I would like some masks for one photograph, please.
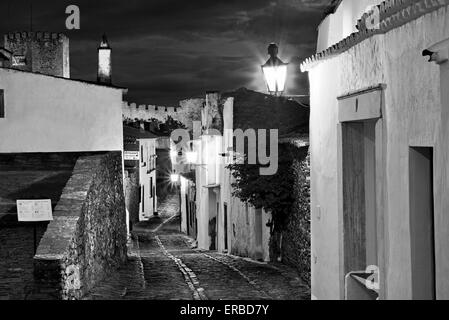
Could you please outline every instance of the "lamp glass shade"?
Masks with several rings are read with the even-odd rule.
[[[266,64],[262,68],[269,92],[280,93],[284,92],[286,80],[287,74],[287,64],[272,65]]]
[[[172,183],[177,183],[179,180],[179,174],[174,174],[176,173],[170,175],[170,179]]]

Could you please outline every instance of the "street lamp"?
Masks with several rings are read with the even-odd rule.
[[[179,174],[173,173],[170,175],[170,179],[173,184],[177,184],[178,183],[180,178]]]
[[[266,63],[262,67],[262,69],[268,89],[269,93],[276,96],[281,95],[285,88],[286,79],[287,75],[287,69],[288,63],[284,63],[277,57],[278,53],[278,47],[275,43],[271,43],[268,47],[268,53],[270,57]]]

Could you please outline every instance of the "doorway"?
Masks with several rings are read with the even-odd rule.
[[[209,239],[209,250],[217,250],[217,226],[218,218],[219,204],[217,195],[215,190],[211,188],[209,191],[208,207],[209,211],[209,227],[208,231]]]
[[[344,244],[344,268],[345,274],[355,271],[364,271],[370,266],[378,266],[377,243],[376,191],[376,120],[367,120],[342,123],[343,179],[343,210]]]
[[[434,201],[433,178],[433,148],[429,147],[409,147],[409,192],[410,214],[411,257],[412,285],[412,299],[425,300],[432,300],[436,298],[435,285],[435,250]]]
[[[228,216],[227,203],[224,203],[224,208],[223,212],[224,216],[224,250],[227,251],[228,249]]]
[[[190,207],[189,198],[187,193],[185,196],[185,202],[186,216],[187,234],[190,235],[191,216]]]

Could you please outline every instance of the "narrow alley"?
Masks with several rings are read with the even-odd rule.
[[[141,223],[134,228],[132,243],[129,247],[127,264],[96,286],[85,299],[92,300],[237,300],[252,300],[256,299],[273,300],[296,300],[309,299],[309,292],[294,269],[281,265],[268,264],[214,252],[194,249],[192,240],[180,232],[180,222],[178,214],[178,204],[176,195],[170,195],[159,206],[160,216],[147,222]]]

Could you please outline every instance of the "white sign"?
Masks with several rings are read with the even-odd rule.
[[[12,65],[15,66],[25,66],[26,64],[26,60],[25,56],[19,56],[17,55],[12,57]]]
[[[140,152],[138,151],[125,151],[124,154],[124,160],[133,160],[138,161],[140,157]]]
[[[49,221],[53,220],[52,214],[51,199],[45,199],[43,200],[17,200],[18,221],[30,222],[45,221]]]

